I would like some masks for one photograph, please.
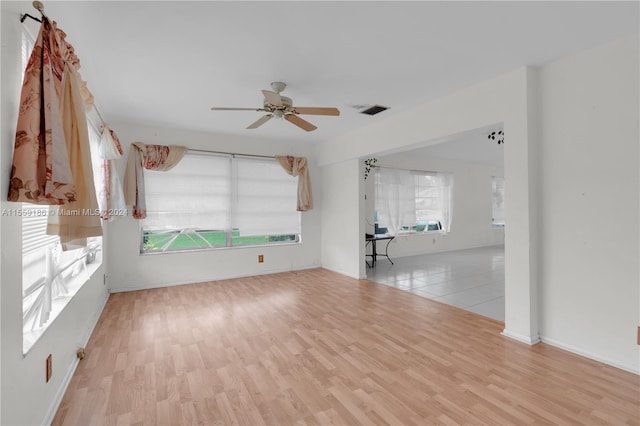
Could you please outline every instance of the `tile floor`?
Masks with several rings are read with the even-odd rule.
[[[394,266],[385,257],[379,257],[374,268],[367,267],[367,278],[372,281],[394,287],[501,321],[504,321],[504,258],[504,245],[397,258],[392,258]]]

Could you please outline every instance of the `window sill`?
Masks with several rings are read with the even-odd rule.
[[[422,232],[414,231],[403,231],[399,232],[396,236],[410,236],[425,235],[442,234],[446,234],[446,233],[440,230],[433,230],[431,231],[420,231]]]
[[[303,242],[299,241],[294,242],[292,241],[290,242],[286,242],[266,244],[248,245],[241,245],[229,247],[213,247],[177,250],[158,251],[148,252],[138,252],[142,256],[150,256],[168,254],[180,254],[196,252],[205,252],[222,251],[243,249],[254,248],[266,248],[273,247],[292,246],[299,245]]]
[[[60,296],[52,300],[52,309],[47,322],[40,328],[33,330],[27,330],[23,328],[23,357],[27,356],[30,351],[35,344],[46,332],[53,323],[57,317],[65,308],[77,293],[95,274],[102,264],[102,251],[98,250],[95,260],[91,263],[86,265],[86,271],[81,272],[68,283],[68,287],[69,291],[67,295]]]

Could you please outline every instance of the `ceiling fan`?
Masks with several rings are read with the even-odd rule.
[[[265,90],[261,90],[264,96],[263,107],[259,108],[214,107],[210,110],[227,111],[263,111],[268,113],[256,121],[248,126],[247,129],[255,129],[275,117],[276,118],[284,119],[306,131],[314,131],[317,127],[311,123],[299,117],[299,114],[335,116],[339,116],[340,112],[337,108],[329,107],[294,107],[291,98],[279,94],[285,89],[286,84],[282,82],[272,82],[271,87],[273,91]]]

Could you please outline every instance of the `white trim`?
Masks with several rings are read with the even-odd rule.
[[[624,365],[610,359],[595,354],[589,351],[570,345],[566,344],[545,336],[539,336],[542,342],[549,345],[593,360],[637,375],[640,375],[640,366],[630,366]]]
[[[526,344],[532,346],[541,342],[539,335],[533,336],[529,336],[525,335],[509,330],[505,328],[501,334],[504,336]]]
[[[352,278],[357,280],[366,279],[366,273],[365,276],[360,276],[358,272],[358,274],[353,274],[349,272],[342,270],[329,267],[323,265],[321,268]]]
[[[322,266],[318,264],[313,264],[294,268],[279,268],[260,271],[256,271],[255,273],[239,274],[230,274],[207,278],[197,279],[199,280],[177,281],[153,284],[127,286],[118,288],[108,289],[112,293],[116,293],[134,291],[161,288],[176,286],[195,284],[204,282],[225,280],[272,274],[312,269],[322,268]]]
[[[80,361],[74,353],[74,358],[61,382],[60,386],[56,392],[48,410],[42,422],[42,425],[50,426],[53,421],[55,415],[58,410],[59,406]],[[86,347],[89,340],[105,307],[109,297],[109,293],[105,292],[106,296],[101,305],[94,315],[85,334],[78,345],[78,347]]]

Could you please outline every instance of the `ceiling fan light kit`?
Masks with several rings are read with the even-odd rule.
[[[225,111],[262,111],[268,113],[248,126],[247,129],[256,129],[273,118],[284,119],[302,129],[306,131],[314,131],[317,127],[311,123],[299,117],[300,114],[334,116],[339,116],[340,112],[337,108],[329,107],[294,107],[292,99],[279,94],[286,88],[286,84],[282,82],[272,82],[271,87],[272,91],[266,90],[261,90],[264,96],[263,107],[259,108],[214,107],[210,110]]]

